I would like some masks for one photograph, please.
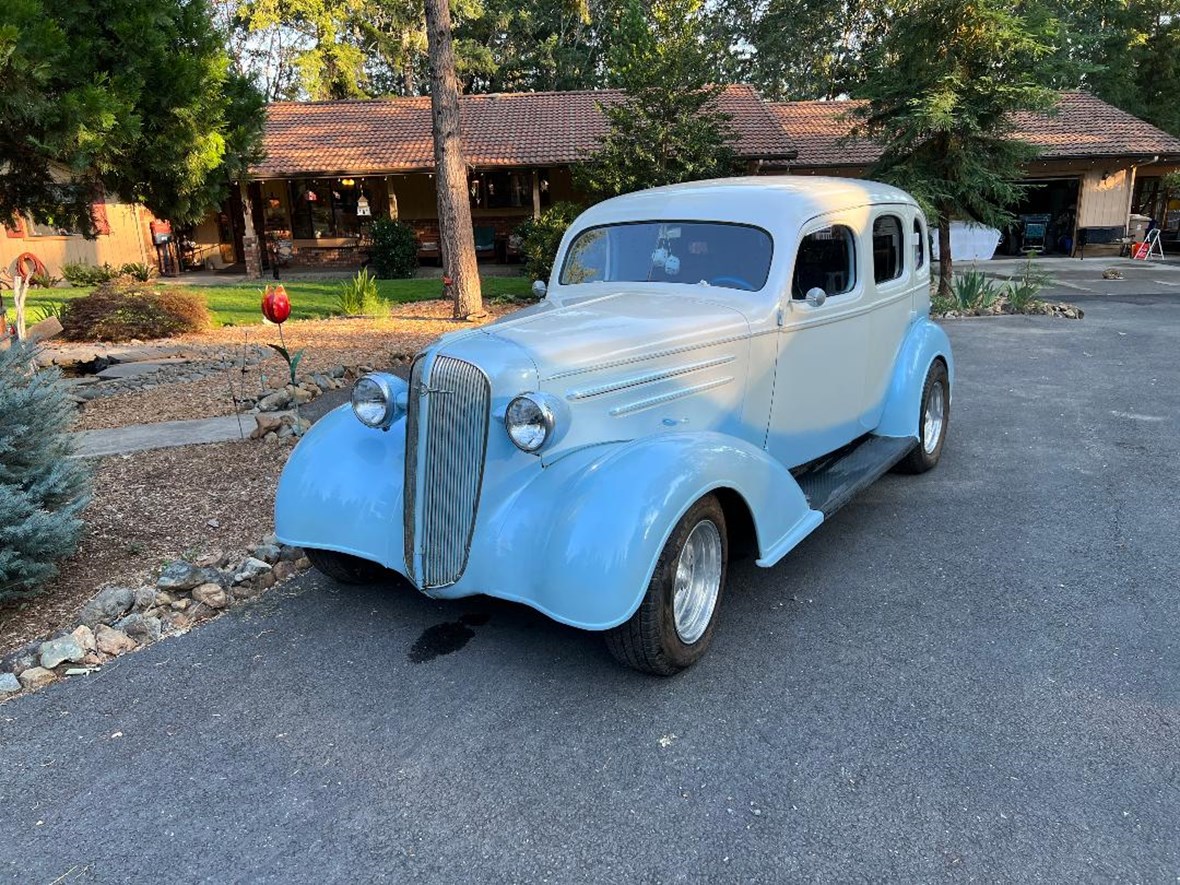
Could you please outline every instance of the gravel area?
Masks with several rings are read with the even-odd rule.
[[[84,403],[76,430],[84,430],[233,414],[235,407],[231,390],[240,390],[243,384],[254,393],[264,388],[270,378],[287,374],[286,364],[277,353],[247,367],[245,374],[241,371],[242,354],[261,344],[280,342],[277,328],[260,324],[246,327],[225,327],[210,332],[179,337],[174,342],[209,355],[211,359],[236,361],[237,368],[221,370],[199,381],[172,383],[97,398]],[[340,318],[286,323],[282,331],[289,351],[305,350],[299,366],[300,376],[342,365],[389,366],[398,356],[413,355],[442,334],[475,324],[450,319],[451,302],[438,300],[396,306],[388,318]],[[518,308],[516,304],[489,305],[485,323]]]
[[[0,653],[71,623],[81,605],[104,583],[138,585],[142,579],[171,559],[183,555],[193,556],[216,550],[238,551],[273,531],[273,502],[277,479],[291,446],[287,443],[265,444],[249,440],[147,451],[101,459],[96,470],[93,499],[85,512],[86,532],[76,555],[62,563],[59,575],[39,597],[0,606]]]

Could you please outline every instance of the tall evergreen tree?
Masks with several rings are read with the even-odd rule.
[[[706,14],[702,0],[629,0],[624,9],[619,38],[610,54],[608,84],[624,89],[623,101],[602,107],[609,127],[595,156],[575,170],[575,184],[594,198],[599,199],[649,187],[731,174],[734,166],[729,118],[715,106],[723,87],[716,83],[716,58],[725,48],[706,39]]]
[[[74,551],[82,528],[81,513],[89,498],[89,473],[84,462],[70,457],[71,448],[67,432],[73,420],[74,408],[58,379],[57,369],[33,371],[30,367],[33,352],[18,341],[0,351],[0,601],[32,595],[56,572],[56,562]]]
[[[261,97],[230,69],[230,61],[203,0],[5,0],[0,11],[0,218],[28,212],[39,221],[93,233],[90,206],[101,185],[129,200],[141,200],[155,213],[184,223],[201,217],[227,193],[228,180],[242,172],[256,152],[261,130]]]
[[[1037,153],[1032,146],[1015,138],[1011,117],[1016,110],[1046,111],[1057,97],[1037,76],[1037,63],[1053,51],[1045,35],[1055,22],[1020,15],[1005,0],[917,0],[896,20],[878,48],[870,55],[870,76],[862,92],[870,101],[860,113],[854,136],[872,138],[886,148],[868,175],[902,186],[916,195],[937,217],[941,260],[939,293],[950,295],[952,270],[949,235],[951,220],[961,218],[1001,227],[1010,219],[1008,208],[1020,198],[1019,171]]]

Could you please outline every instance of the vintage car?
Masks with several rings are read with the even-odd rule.
[[[603,633],[615,657],[640,670],[669,675],[699,660],[713,637],[731,551],[750,548],[759,566],[772,567],[859,490],[893,467],[915,474],[934,467],[944,449],[954,368],[948,338],[929,318],[930,253],[926,221],[912,196],[875,182],[796,176],[716,180],[647,190],[602,202],[582,213],[565,234],[542,301],[492,324],[444,335],[415,358],[407,380],[379,372],[357,380],[351,402],[322,418],[295,448],[279,482],[275,518],[280,541],[305,548],[315,567],[344,582],[370,582],[393,570],[431,597],[450,599],[481,594],[524,603],[567,625]]]

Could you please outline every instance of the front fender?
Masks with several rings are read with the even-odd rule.
[[[553,463],[517,494],[500,503],[486,525],[495,538],[494,549],[472,554],[476,572],[465,575],[462,584],[481,581],[483,592],[530,605],[559,621],[585,629],[606,630],[626,621],[641,603],[660,553],[677,522],[698,498],[716,489],[733,489],[746,502],[754,521],[762,565],[772,564],[822,521],[822,515],[812,509],[790,473],[760,449],[718,432],[668,434],[583,450]]]
[[[953,394],[954,366],[949,339],[943,329],[926,317],[921,317],[910,326],[895,363],[881,419],[874,433],[881,436],[900,437],[915,437],[918,433],[922,393],[928,371],[934,360],[941,357],[947,365],[949,385],[948,395]]]
[[[405,570],[402,533],[405,442],[404,418],[395,422],[387,433],[367,427],[354,417],[350,406],[344,405],[328,413],[309,430],[293,451],[280,477],[275,502],[276,535],[283,544],[338,551],[374,561],[404,574]]]

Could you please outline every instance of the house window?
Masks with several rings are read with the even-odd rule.
[[[317,239],[337,237],[357,237],[372,216],[374,204],[383,204],[384,188],[358,178],[335,178],[301,179],[290,182],[290,198],[292,233],[295,239]],[[362,196],[366,198],[370,215],[358,217],[358,205]]]
[[[925,264],[926,239],[922,224],[920,219],[915,218],[913,226],[914,257],[915,269],[919,270],[923,268]]]
[[[81,232],[65,226],[56,224],[51,221],[47,223],[39,223],[31,219],[29,219],[26,225],[26,236],[32,237],[53,236],[82,236]]]
[[[883,283],[899,278],[903,271],[902,252],[902,233],[903,229],[901,221],[897,216],[885,215],[874,220],[872,236],[874,272],[875,283]]]
[[[855,265],[855,235],[849,227],[842,225],[832,225],[810,233],[804,237],[798,248],[792,282],[792,297],[797,300],[805,299],[808,291],[814,288],[821,288],[828,297],[850,293],[856,284]]]

